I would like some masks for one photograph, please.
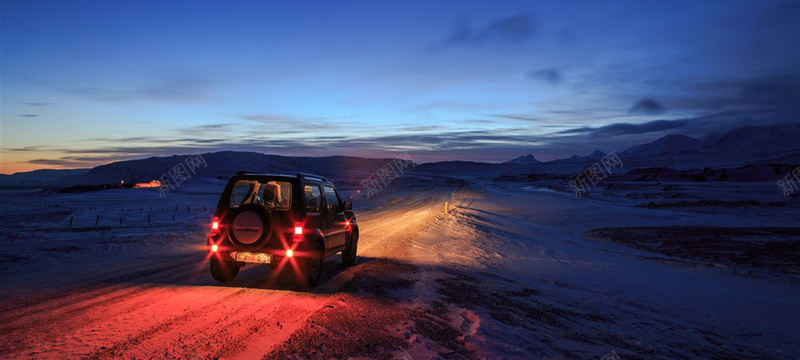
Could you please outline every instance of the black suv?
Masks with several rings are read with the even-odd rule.
[[[217,281],[226,282],[234,278],[245,263],[266,264],[277,271],[295,270],[305,285],[314,286],[319,281],[324,259],[341,251],[343,262],[348,265],[355,261],[359,232],[351,202],[342,200],[333,184],[322,176],[301,173],[294,176],[240,172],[229,180],[218,203],[208,239],[211,274]]]

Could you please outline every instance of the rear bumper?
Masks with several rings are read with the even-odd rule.
[[[245,263],[268,264],[273,264],[280,260],[281,258],[288,257],[292,258],[305,256],[306,252],[295,250],[288,250],[266,249],[259,251],[242,251],[238,250],[228,251],[223,250],[216,252],[211,252],[223,260],[240,262]]]
[[[242,252],[239,251],[235,252],[231,252],[227,253],[233,261],[248,263],[267,264],[271,264],[275,262],[275,258],[274,254],[270,253],[252,252]]]
[[[224,237],[216,238],[210,235],[207,239],[207,251],[214,256],[221,260],[242,262],[247,263],[273,264],[285,257],[294,258],[301,258],[309,256],[308,244],[304,241],[295,241],[291,242],[283,241],[278,241],[278,244],[270,244],[263,248],[252,250],[247,250],[238,248],[232,245],[228,239]],[[257,257],[255,258],[247,258],[248,255]],[[258,256],[266,257],[269,259],[258,258]],[[246,258],[240,258],[239,255],[244,255]]]

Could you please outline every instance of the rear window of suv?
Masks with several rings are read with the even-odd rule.
[[[235,208],[247,204],[260,204],[269,209],[280,210],[289,210],[291,207],[292,195],[292,187],[291,183],[284,181],[276,181],[240,180],[233,185],[229,202],[229,208]]]

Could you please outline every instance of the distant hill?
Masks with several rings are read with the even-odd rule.
[[[693,151],[699,149],[703,143],[702,141],[688,136],[675,134],[677,135],[668,135],[650,143],[634,146],[627,149],[618,154],[621,158],[637,158],[654,156],[687,151]]]
[[[699,139],[677,134],[665,136],[652,142],[633,146],[619,153],[626,169],[646,168],[657,169],[659,174],[669,172],[662,169],[737,169],[750,165],[769,164],[770,168],[763,167],[748,167],[732,172],[734,178],[748,178],[738,172],[758,173],[760,177],[775,175],[770,173],[776,166],[798,164],[800,157],[800,124],[784,124],[767,126],[747,126],[723,133],[711,134]],[[355,181],[363,179],[393,160],[342,156],[314,157],[301,157],[270,155],[252,152],[223,151],[201,155],[207,164],[196,169],[192,176],[211,178],[226,178],[242,170],[269,173],[288,173],[307,172],[320,174],[335,180]],[[170,169],[185,162],[190,155],[169,156],[116,162],[89,169],[67,170],[43,170],[0,176],[0,187],[64,186],[140,182],[148,182],[164,176]],[[559,174],[576,173],[606,156],[604,152],[597,150],[587,156],[580,156],[540,163],[531,153],[500,164],[465,161],[449,161],[423,164],[415,167],[413,171],[441,175],[460,175],[499,176],[505,174],[531,172],[531,167],[535,167],[537,172]],[[651,175],[657,177],[667,175]]]
[[[540,163],[534,156],[533,154],[529,154],[527,155],[518,157],[514,159],[513,159],[503,163],[505,164],[526,165],[532,165]]]
[[[733,152],[739,154],[748,154],[753,155],[795,150],[800,149],[800,124],[780,124],[768,126],[747,126],[739,128],[720,134],[710,134],[701,139],[697,139],[682,135],[668,135],[650,143],[634,146],[627,149],[619,154],[622,157],[634,158],[639,157],[649,157],[667,154],[687,153],[694,152],[707,154],[725,152]]]
[[[665,166],[681,168],[704,167],[738,167],[751,164],[766,163],[792,163],[797,162],[796,154],[800,149],[800,124],[781,124],[765,126],[745,126],[721,134],[710,134],[700,139],[676,134],[663,137],[653,142],[631,147],[618,154],[621,158],[634,167],[644,167]]]
[[[603,158],[607,156],[607,154],[599,150],[595,150],[595,151],[591,153],[588,157],[592,160],[598,160]]]
[[[318,157],[299,157],[272,155],[250,152],[223,151],[212,153],[200,154],[207,165],[198,167],[194,176],[211,178],[230,177],[238,171],[250,171],[262,173],[278,173],[295,174],[299,172],[314,173],[334,179],[350,178],[357,174],[368,174],[391,162],[393,159],[382,159],[340,156]],[[189,155],[182,156],[158,157],[138,160],[122,161],[96,167],[83,176],[87,180],[98,182],[118,182],[122,180],[136,182],[145,182],[159,178],[165,174],[174,167],[185,162]]]
[[[40,169],[26,172],[19,172],[12,175],[4,175],[7,176],[13,176],[19,178],[34,178],[38,179],[45,178],[50,178],[55,179],[79,175],[87,173],[91,169]]]
[[[722,133],[709,134],[699,139],[680,134],[667,135],[651,142],[632,146],[616,154],[623,160],[625,169],[659,167],[683,169],[712,167],[719,168],[736,168],[752,164],[789,164],[796,163],[800,153],[800,124],[780,124],[765,126],[746,126]],[[537,167],[537,171],[558,172],[574,168],[587,167],[605,157],[607,153],[597,150],[586,156],[574,155],[568,158],[532,163]],[[526,161],[528,154],[502,164],[507,165]]]
[[[800,148],[800,123],[798,124],[785,124],[766,126],[745,126],[725,133],[709,135],[705,138],[701,147],[704,151],[722,151],[746,149],[750,151],[782,151],[796,149]]]
[[[314,173],[334,179],[364,179],[381,167],[395,160],[341,156],[317,157],[299,157],[268,155],[252,152],[222,151],[224,152],[206,153],[200,155],[205,162],[191,172],[191,176],[210,178],[227,178],[239,171],[250,171],[264,173],[276,173],[295,174],[299,172]],[[73,185],[116,184],[122,181],[129,183],[147,182],[158,179],[165,175],[173,168],[185,164],[190,155],[175,155],[167,157],[153,157],[136,160],[121,161],[82,170],[49,170],[11,175],[3,178],[0,185],[5,186],[20,183],[33,183],[60,187]],[[55,177],[51,174],[60,174],[64,176]],[[409,167],[415,164],[408,162]]]
[[[52,186],[52,184],[67,179],[73,178],[88,173],[90,169],[41,169],[32,171],[15,173],[11,175],[0,174],[0,187],[9,188],[39,188],[45,186]]]

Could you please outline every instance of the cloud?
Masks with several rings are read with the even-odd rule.
[[[65,166],[75,166],[76,162],[71,160],[63,159],[33,159],[26,162],[28,163],[40,165],[44,165]]]
[[[438,131],[447,130],[448,128],[444,126],[435,125],[431,125],[429,126],[405,126],[397,128],[396,130],[406,132],[423,132]]]
[[[630,108],[629,113],[634,114],[644,114],[651,115],[660,114],[664,112],[665,110],[664,106],[656,100],[649,98],[644,98],[640,100]]]
[[[270,133],[275,134],[280,133],[287,134],[298,133],[305,132],[300,129],[308,128],[312,128],[330,130],[345,128],[345,124],[340,120],[351,118],[351,116],[313,117],[299,117],[269,114],[245,114],[236,116],[238,118],[250,122],[255,122],[267,124],[271,127]]]
[[[20,117],[29,118],[39,117],[38,116],[38,114],[21,114]]]
[[[623,123],[617,123],[595,128],[590,128],[586,127],[582,128],[567,130],[559,132],[561,134],[584,134],[594,136],[611,136],[631,134],[640,134],[681,128],[689,125],[689,120],[684,119],[678,120],[657,120],[639,124]]]
[[[229,123],[221,123],[217,124],[198,125],[186,127],[177,130],[182,134],[192,135],[196,136],[213,135],[218,136],[217,134],[228,132],[235,129],[235,124]]]
[[[257,114],[255,115],[239,115],[238,118],[248,121],[269,122],[277,122],[296,121],[296,119],[289,117],[274,115],[269,115]]]
[[[122,156],[108,155],[106,156],[84,157],[64,157],[56,159],[35,159],[27,161],[27,163],[41,165],[55,166],[73,168],[83,168],[92,167],[117,161],[130,160],[142,157],[140,156]]]
[[[774,106],[778,106],[790,104],[800,104],[800,76],[784,76],[756,79],[743,84],[740,94],[741,100],[750,102],[757,105]]]
[[[27,147],[15,148],[3,148],[4,151],[28,152],[41,151],[45,150],[44,146],[25,146]]]
[[[524,13],[508,17],[496,19],[492,21],[483,27],[477,28],[471,26],[462,20],[457,22],[454,31],[444,40],[443,45],[457,45],[480,46],[486,44],[519,43],[525,43],[534,36],[534,25],[528,14]]]
[[[22,103],[24,104],[33,107],[50,107],[55,105],[55,103],[49,102],[25,102],[27,103]]]
[[[34,154],[38,151],[62,154],[57,158],[29,160],[33,164],[68,167],[83,167],[99,165],[114,161],[199,152],[232,151],[248,151],[293,156],[318,156],[341,155],[373,157],[391,156],[405,150],[421,161],[460,160],[502,161],[532,152],[540,158],[549,159],[577,154],[587,154],[596,149],[620,151],[632,146],[648,142],[668,134],[677,133],[697,137],[714,132],[721,132],[747,125],[766,125],[797,121],[797,117],[783,110],[767,111],[748,110],[719,112],[704,116],[669,120],[658,120],[639,124],[619,123],[596,127],[585,127],[568,130],[539,125],[531,126],[533,119],[521,116],[518,122],[504,122],[505,127],[488,129],[456,129],[434,125],[417,127],[402,125],[387,135],[372,133],[318,133],[308,136],[313,130],[297,131],[301,135],[288,137],[271,132],[218,134],[215,138],[193,139],[181,134],[121,139],[104,139],[99,143],[81,142],[82,148],[39,147],[35,146],[10,150]],[[211,127],[222,124],[201,125]]]
[[[128,87],[114,86],[93,85],[66,89],[67,92],[102,101],[110,102],[155,101],[185,103],[207,101],[210,97],[215,84],[210,80],[206,78],[193,76],[167,75],[152,78],[145,82]]]
[[[795,108],[800,106],[800,73],[787,73],[782,75],[763,76],[735,79],[707,81],[701,81],[690,85],[686,92],[691,96],[678,96],[670,100],[671,104],[681,108],[693,110],[710,110],[715,111],[751,109],[782,108],[788,107]]]
[[[548,83],[552,85],[556,85],[560,83],[562,79],[559,69],[555,68],[548,68],[529,72],[528,75],[529,78],[541,81]]]

